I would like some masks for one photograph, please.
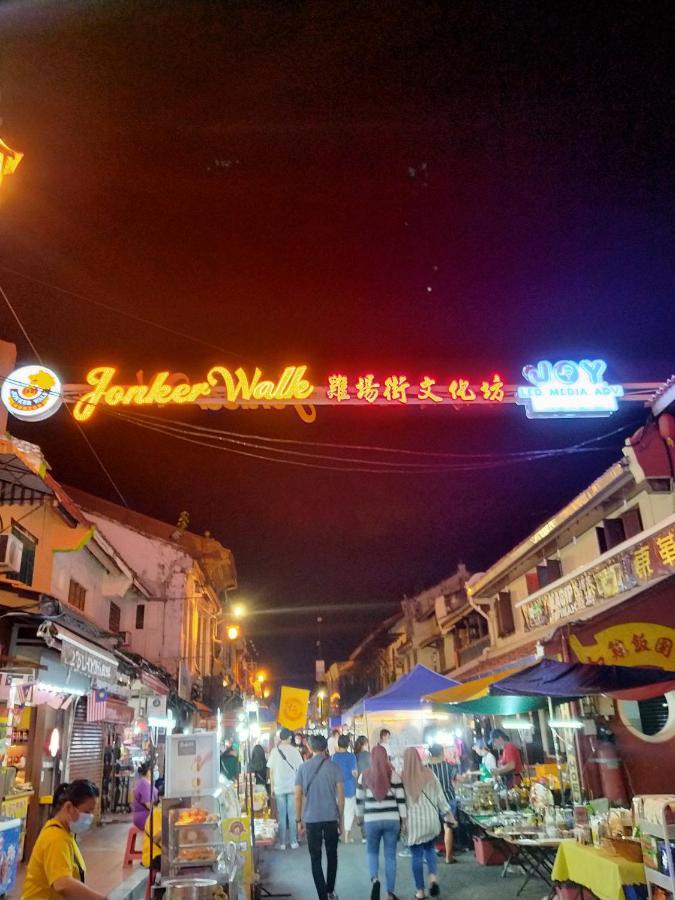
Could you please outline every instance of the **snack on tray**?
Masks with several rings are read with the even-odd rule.
[[[200,808],[190,808],[181,810],[176,820],[176,825],[196,825],[210,823],[217,821],[217,816],[208,812],[207,810]]]
[[[179,850],[176,857],[177,862],[186,862],[199,861],[212,862],[216,860],[217,856],[216,851],[212,848],[190,847],[186,847]]]

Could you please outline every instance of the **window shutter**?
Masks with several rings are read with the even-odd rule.
[[[515,625],[511,600],[511,595],[509,591],[499,592],[497,603],[497,611],[498,631],[499,637],[505,637],[515,632]]]
[[[539,573],[538,569],[531,572],[526,573],[525,578],[526,578],[527,590],[528,595],[534,593],[540,589]]]

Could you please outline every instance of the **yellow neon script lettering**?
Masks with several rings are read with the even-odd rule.
[[[225,402],[235,404],[241,403],[262,404],[306,401],[314,392],[314,387],[305,377],[307,366],[289,366],[284,369],[278,381],[261,380],[262,372],[257,367],[251,380],[243,369],[239,368],[233,374],[226,367],[216,366],[209,371],[206,382],[193,383],[181,382],[175,385],[168,383],[171,377],[168,371],[158,372],[148,385],[137,385],[125,386],[111,384],[116,371],[114,367],[98,367],[87,373],[87,383],[93,390],[84,393],[74,406],[74,416],[79,422],[90,419],[98,405],[102,403],[108,406],[132,406],[178,404],[193,403],[201,397],[209,397],[220,382],[225,388]]]
[[[251,380],[242,368],[235,370],[236,381],[229,369],[217,365],[208,372],[207,379],[210,385],[216,386],[220,380],[224,385],[227,402],[283,401],[306,400],[314,393],[314,386],[304,378],[307,366],[290,366],[285,368],[278,382],[260,380],[262,373],[257,367]]]

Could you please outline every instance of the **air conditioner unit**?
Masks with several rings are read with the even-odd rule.
[[[155,695],[147,698],[147,714],[149,718],[166,718],[167,712],[167,700],[166,696],[159,696]]]
[[[14,534],[4,534],[0,536],[0,572],[18,574],[21,567],[23,548],[21,541]]]

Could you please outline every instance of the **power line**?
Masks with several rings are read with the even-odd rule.
[[[79,423],[75,418],[70,409],[66,407],[73,423],[74,423],[101,469],[104,473],[124,506],[128,508],[127,502],[108,469],[103,462],[100,456]],[[0,284],[0,292],[33,352],[37,360],[42,364],[42,359],[30,337],[19,316],[12,305],[3,287]]]
[[[382,446],[301,440],[274,437],[243,433],[199,425],[181,420],[162,418],[160,423],[154,416],[141,413],[132,408],[125,408],[124,412],[119,414],[143,420],[151,424],[167,426],[208,438],[217,438],[250,441],[258,441],[264,444],[290,445],[353,451],[360,451],[401,455],[465,460],[520,459],[530,459],[538,457],[546,457],[572,452],[635,427],[635,424],[625,424],[611,431],[578,443],[561,448],[550,448],[538,450],[484,453],[415,450]]]
[[[473,463],[425,464],[401,463],[384,467],[383,461],[328,457],[317,454],[302,454],[316,461],[311,462],[268,456],[223,445],[228,442],[223,439],[218,443],[213,443],[214,438],[207,441],[195,436],[185,429],[174,428],[161,423],[144,421],[142,417],[119,413],[110,413],[115,417],[141,428],[199,446],[271,462],[308,468],[345,472],[354,472],[372,474],[440,474],[445,473],[479,471],[501,467],[512,464],[546,458],[539,455],[514,459],[498,459]],[[582,448],[573,450],[553,451],[561,455],[591,451]],[[272,448],[249,444],[251,448],[269,453]],[[356,465],[334,465],[333,462],[342,461]],[[613,448],[592,448],[599,452],[605,452]]]
[[[175,336],[237,358],[249,363],[253,361],[233,351],[147,318],[118,308],[110,304],[70,290],[0,264],[0,270],[14,275],[20,278],[71,298],[92,304],[115,314],[158,329]]]

